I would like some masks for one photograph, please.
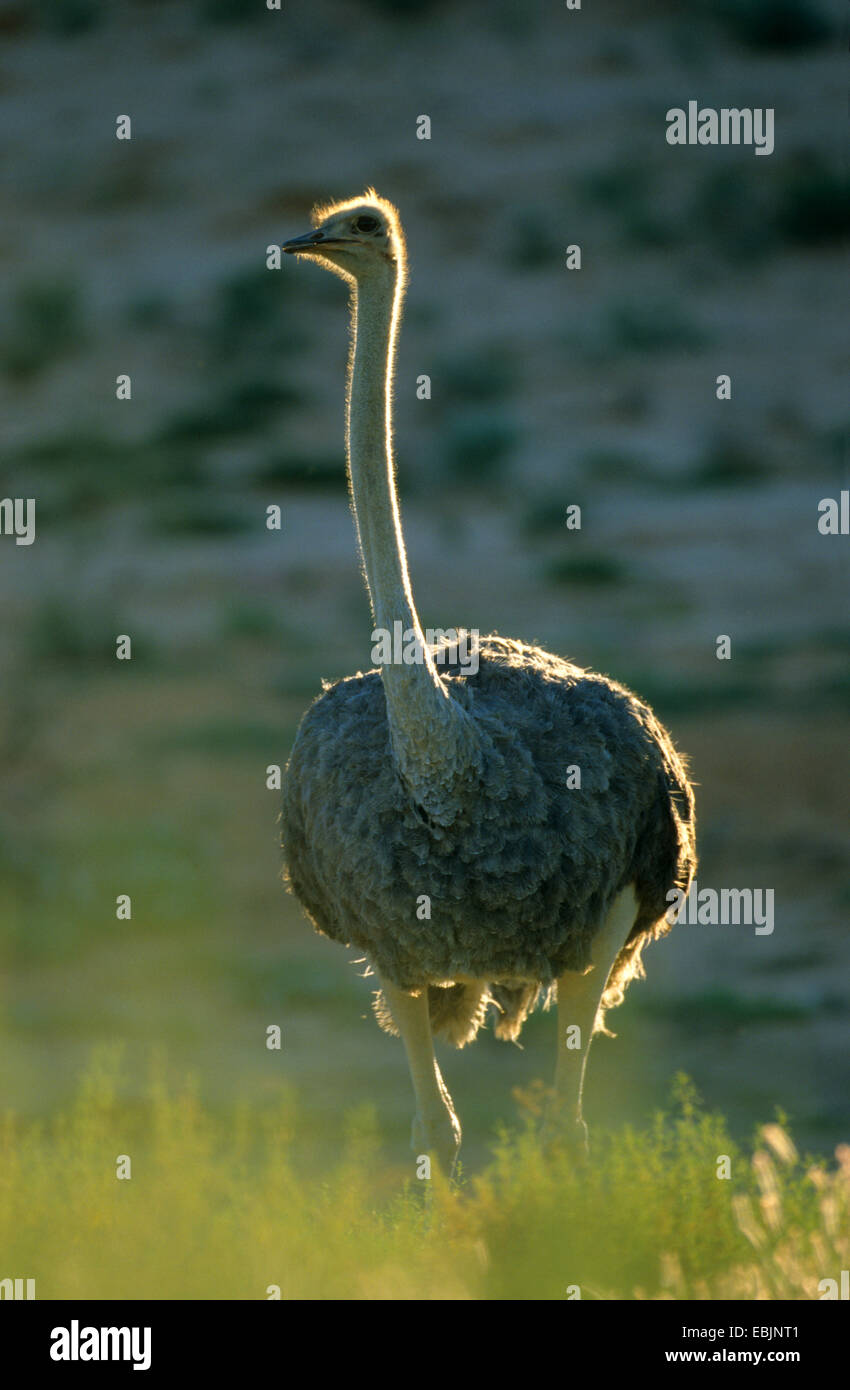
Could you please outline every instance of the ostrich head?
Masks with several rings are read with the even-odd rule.
[[[384,276],[389,272],[394,276],[403,272],[405,263],[404,240],[396,208],[369,188],[364,195],[345,202],[316,207],[312,212],[313,230],[282,244],[283,252],[299,255],[323,265],[349,282],[359,283],[371,277]]]

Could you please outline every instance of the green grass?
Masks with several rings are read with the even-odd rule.
[[[299,1121],[297,1100],[290,1092],[272,1109],[235,1105],[228,1113],[210,1113],[190,1083],[176,1090],[165,1082],[162,1059],[154,1064],[146,1096],[132,1105],[123,1100],[119,1055],[114,1049],[95,1058],[71,1107],[45,1124],[6,1119],[0,1134],[0,1243],[7,1267],[35,1278],[38,1298],[266,1299],[276,1285],[285,1299],[563,1299],[577,1285],[583,1298],[818,1298],[818,1282],[847,1266],[850,1251],[850,1149],[839,1150],[839,1168],[802,1163],[780,1123],[762,1129],[754,1154],[745,1156],[729,1138],[722,1118],[702,1112],[685,1078],[677,1079],[671,1112],[657,1114],[646,1130],[596,1135],[593,1161],[573,1162],[567,1152],[542,1152],[537,1135],[537,1095],[526,1096],[524,1123],[498,1140],[491,1163],[481,1175],[452,1187],[438,1176],[417,1181],[413,1156],[402,1172],[386,1169],[371,1107],[349,1113],[331,1166],[320,1173],[291,1157]],[[119,1181],[115,1170],[121,1154],[130,1158],[132,1176]],[[730,1179],[717,1178],[720,1155],[730,1159]]]

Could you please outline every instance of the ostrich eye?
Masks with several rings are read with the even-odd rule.
[[[371,216],[363,215],[356,219],[354,225],[356,230],[366,233],[374,232],[380,225],[377,219]]]

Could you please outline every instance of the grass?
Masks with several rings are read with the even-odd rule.
[[[566,1152],[543,1153],[537,1138],[538,1095],[524,1096],[524,1120],[516,1130],[502,1132],[486,1171],[451,1187],[435,1174],[429,1182],[416,1180],[413,1156],[407,1174],[386,1169],[371,1107],[350,1112],[329,1171],[294,1163],[291,1149],[299,1121],[297,1098],[288,1091],[273,1109],[237,1105],[228,1113],[211,1113],[190,1082],[176,1089],[167,1083],[162,1058],[153,1063],[146,1096],[131,1106],[122,1098],[120,1053],[112,1048],[95,1057],[71,1106],[44,1125],[7,1117],[0,1133],[0,1241],[7,1267],[35,1278],[38,1298],[154,1298],[283,1299],[564,1299],[577,1285],[583,1298],[818,1298],[818,1283],[846,1268],[850,1254],[850,1147],[838,1149],[839,1166],[801,1161],[782,1123],[762,1128],[754,1152],[746,1155],[730,1140],[722,1118],[703,1112],[685,1078],[677,1079],[671,1108],[644,1128],[597,1136],[592,1164],[572,1162]],[[129,1179],[115,1176],[121,1154],[132,1162]],[[716,1176],[722,1155],[729,1156],[729,1179]]]

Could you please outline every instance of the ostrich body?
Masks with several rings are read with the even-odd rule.
[[[668,928],[669,891],[687,889],[695,868],[693,796],[683,764],[653,713],[626,688],[539,649],[493,635],[480,641],[477,671],[426,645],[413,602],[395,489],[391,431],[392,383],[406,272],[404,239],[395,208],[370,190],[364,196],[314,212],[314,231],[284,244],[284,250],[316,261],[348,281],[352,294],[352,341],[347,409],[347,455],[353,507],[375,628],[393,633],[396,621],[418,645],[419,661],[392,663],[325,688],[302,719],[283,782],[283,838],[287,881],[320,933],[362,949],[381,980],[375,1010],[382,1027],[403,1037],[417,1101],[413,1147],[433,1153],[450,1171],[460,1143],[460,1126],[433,1053],[434,1032],[460,1047],[473,1039],[493,1004],[497,1037],[515,1040],[531,1008],[557,991],[559,1013],[555,1092],[565,1129],[583,1137],[582,1092],[589,1043],[631,978],[642,973],[641,948]],[[581,785],[568,784],[568,770],[578,768]]]

